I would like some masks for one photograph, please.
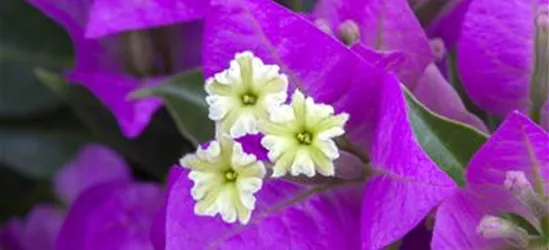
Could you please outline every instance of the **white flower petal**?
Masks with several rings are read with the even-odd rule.
[[[213,177],[212,174],[213,173],[207,172],[196,171],[192,171],[188,174],[188,178],[194,182],[194,183],[207,182]]]
[[[209,105],[208,112],[209,110],[208,117],[208,118],[214,121],[218,121],[223,119],[227,114],[230,111],[236,106],[235,104],[230,98],[216,95],[211,95],[206,97],[206,101]]]
[[[234,190],[234,186],[230,185],[226,185],[229,186],[233,186],[231,187],[227,187],[222,190],[219,195],[216,201],[216,205],[220,214],[225,222],[232,223],[236,221],[237,217],[237,213],[235,205],[233,204],[234,200],[233,195]]]
[[[209,216],[215,216],[218,212],[216,207],[215,204],[212,204],[208,207],[203,208],[204,206],[202,201],[198,201],[195,205],[194,208],[194,212],[196,215]]]
[[[295,159],[291,167],[291,174],[294,176],[298,176],[299,174],[303,174],[307,176],[308,177],[313,177],[315,174],[315,169],[314,164],[310,156],[308,151],[304,148],[300,148],[296,155]]]
[[[235,60],[250,60],[255,57],[253,53],[254,52],[248,51],[244,51],[235,54]]]
[[[197,150],[197,156],[200,158],[212,163],[216,162],[221,153],[221,150],[220,145],[218,141],[213,141],[209,143],[208,148],[204,149],[200,146]]]
[[[256,162],[258,170],[258,172],[257,170],[258,174],[256,177],[264,178],[266,173],[266,169],[264,163],[262,161],[258,161]]]
[[[287,97],[287,96],[286,92],[277,92],[279,93],[275,93],[267,94],[264,99],[264,103],[268,110],[274,109],[278,107],[286,101]],[[288,108],[290,108],[291,109],[292,108],[288,106]]]
[[[252,73],[253,80],[258,81],[256,80],[261,80],[268,79],[266,74],[269,72],[269,66],[266,66],[261,59],[257,57],[252,57],[254,58],[250,58],[252,67],[254,69]]]
[[[210,184],[206,183],[202,183],[196,182],[198,183],[195,183],[191,190],[191,195],[192,197],[195,201],[204,198],[204,197],[210,189]]]
[[[316,104],[312,98],[311,97],[307,97],[305,101],[306,105],[306,111],[308,120],[317,120],[325,118],[330,116],[333,115],[334,111],[333,107],[328,105],[322,104]]]
[[[243,149],[241,144],[237,142],[236,141],[233,145],[232,155],[231,162],[233,168],[237,168],[243,166],[249,165],[257,160],[255,155],[245,153]]]
[[[259,191],[263,183],[261,178],[249,177],[248,178],[244,177],[245,178],[239,178],[237,182],[237,187],[240,193],[247,193],[251,194],[256,192]]]
[[[259,132],[257,126],[257,118],[250,112],[242,112],[233,125],[230,129],[230,133],[231,137],[236,138],[243,136],[247,134],[256,134]]]
[[[273,172],[271,176],[272,178],[276,178],[283,177],[287,172],[287,168],[284,166],[278,163],[277,162],[273,168]]]
[[[251,211],[252,210],[248,209],[239,214],[239,222],[243,225],[245,225],[250,221],[251,217]]]
[[[184,168],[190,168],[192,163],[196,158],[197,157],[193,154],[187,154],[181,158],[180,161],[180,165]]]
[[[325,156],[332,160],[336,160],[339,156],[339,152],[338,148],[333,140],[317,140],[315,143],[318,149],[320,149]]]
[[[317,169],[318,173],[319,173],[324,176],[334,176],[335,174],[335,170],[333,162],[331,162],[325,167],[318,167]]]
[[[269,150],[268,155],[269,160],[274,161],[276,161],[284,151],[288,150],[291,146],[291,140],[285,137],[280,136],[266,135],[262,138],[261,142],[262,146]]]
[[[335,127],[328,129],[321,132],[317,134],[318,139],[323,140],[328,140],[342,135],[346,132],[345,131],[343,128],[339,127]]]
[[[241,68],[237,61],[231,61],[230,64],[230,68],[225,71],[215,74],[214,77],[216,82],[223,85],[240,85],[242,84],[242,80],[240,72],[241,72]]]
[[[240,193],[239,197],[240,199],[240,201],[245,208],[251,210],[255,209],[255,205],[256,199],[251,193]]]
[[[280,106],[271,106],[271,109],[269,110],[270,118],[269,118],[271,122],[278,123],[285,123],[296,119],[294,111],[291,106],[287,105],[282,105]]]
[[[212,95],[213,93],[213,89],[212,91],[213,85],[214,83],[215,85],[215,81],[214,77],[209,77],[205,82],[204,89],[208,95]]]

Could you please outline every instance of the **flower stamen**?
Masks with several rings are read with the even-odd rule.
[[[225,179],[229,182],[234,182],[238,177],[238,173],[237,173],[233,170],[231,169],[225,172]]]
[[[312,143],[313,139],[313,138],[312,134],[306,131],[302,131],[304,132],[299,132],[296,136],[297,139],[300,144],[305,145],[309,145]]]
[[[249,93],[245,93],[247,94],[242,95],[242,104],[243,104],[247,106],[255,105],[257,101],[257,96],[253,94]]]

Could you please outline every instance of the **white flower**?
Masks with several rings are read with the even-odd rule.
[[[255,208],[255,200],[254,193],[260,190],[265,172],[265,168],[262,162],[257,160],[255,156],[244,152],[241,144],[232,140],[227,136],[222,136],[216,141],[211,142],[206,149],[199,148],[196,153],[184,156],[180,162],[182,166],[190,169],[189,177],[194,183],[191,192],[192,197],[197,202],[194,208],[195,214],[199,215],[214,216],[219,213],[225,222],[233,223],[238,219],[241,224],[245,224],[249,222],[252,210]]]
[[[269,121],[262,121],[260,125],[261,131],[265,134],[261,142],[263,146],[269,150],[268,157],[275,164],[273,168],[273,177],[279,177],[284,175],[289,171],[291,175],[295,176],[303,174],[309,177],[314,176],[317,172],[325,176],[332,176],[335,174],[333,161],[339,157],[339,152],[333,138],[344,134],[344,125],[348,119],[348,114],[344,114],[334,115],[334,110],[331,106],[323,104],[316,104],[311,97],[305,98],[301,92],[296,90],[293,96],[291,105],[282,105],[276,108],[270,109],[270,117]]]
[[[258,134],[257,121],[268,117],[268,108],[280,105],[286,100],[288,81],[286,75],[279,73],[280,68],[275,65],[265,65],[260,58],[255,57],[250,51],[236,54],[234,59],[230,63],[230,67],[227,69],[206,80],[205,90],[208,94],[206,100],[209,106],[209,118],[220,123],[222,129],[235,138],[248,134]]]

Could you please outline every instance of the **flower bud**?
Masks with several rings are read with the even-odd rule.
[[[339,158],[334,161],[335,171],[335,176],[341,179],[350,180],[362,178],[367,175],[367,168],[365,167],[365,163],[361,161],[361,159],[350,153],[346,152],[341,152]]]
[[[520,171],[507,171],[506,174],[506,178],[504,184],[505,188],[512,192],[529,210],[536,218],[542,218],[548,215],[548,209],[547,202],[539,195],[535,192],[530,182],[527,178],[524,172]]]
[[[529,242],[529,237],[527,232],[523,229],[504,219],[489,215],[482,218],[477,228],[477,234],[487,239],[502,239],[504,240],[514,247],[519,247],[517,248],[523,249],[527,247]]]
[[[338,39],[347,45],[351,45],[359,41],[360,39],[360,29],[357,23],[351,20],[346,20],[338,26],[337,35],[338,35]]]
[[[547,12],[541,11],[540,11],[536,18],[536,28],[543,32],[547,32],[549,28],[549,16]]]
[[[429,41],[431,49],[431,50],[437,61],[442,61],[447,51],[446,50],[444,42],[441,38],[436,38]]]

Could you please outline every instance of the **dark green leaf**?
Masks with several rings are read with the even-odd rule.
[[[39,67],[51,69],[60,69],[66,67],[70,67],[72,59],[72,45],[66,33],[58,26],[31,6],[21,0],[5,0],[0,2],[0,30],[1,34],[0,45],[0,116],[7,117],[25,117],[43,111],[55,109],[61,102],[54,94],[37,81],[32,72],[35,67]]]
[[[24,216],[35,204],[43,202],[55,202],[55,196],[49,188],[47,182],[36,181],[19,174],[7,167],[0,164],[0,189],[5,191],[0,193],[0,225],[4,224],[6,220],[14,216]]]
[[[157,96],[163,99],[165,104],[176,123],[181,134],[196,145],[213,138],[214,132],[214,125],[208,118],[208,114],[207,105],[205,101],[206,94],[203,88],[204,80],[201,71],[191,71],[175,76],[164,82],[154,87],[140,90],[131,95],[137,98],[144,97]]]
[[[3,121],[0,125],[0,163],[30,178],[47,180],[71,158],[72,158],[82,144],[90,140],[91,136],[75,119],[65,112],[49,118],[45,120],[28,122],[14,121]]]
[[[137,139],[129,140],[122,134],[114,117],[108,108],[107,108],[88,91],[79,85],[75,84],[68,84],[63,78],[56,74],[43,70],[39,70],[35,73],[46,85],[56,93],[71,107],[75,114],[95,135],[97,139],[116,150],[137,164],[138,167],[157,177],[163,177],[167,172],[169,167],[176,162],[185,153],[193,150],[193,147],[180,137],[166,113],[160,112],[152,119],[151,123],[144,133]],[[164,120],[165,117],[169,119]]]
[[[429,110],[422,104],[407,90],[405,90],[409,116],[413,130],[417,139],[427,153],[441,169],[450,175],[460,186],[464,184],[464,171],[469,161],[473,155],[486,140],[487,136],[473,128],[467,125],[457,122],[449,120],[434,113]]]

